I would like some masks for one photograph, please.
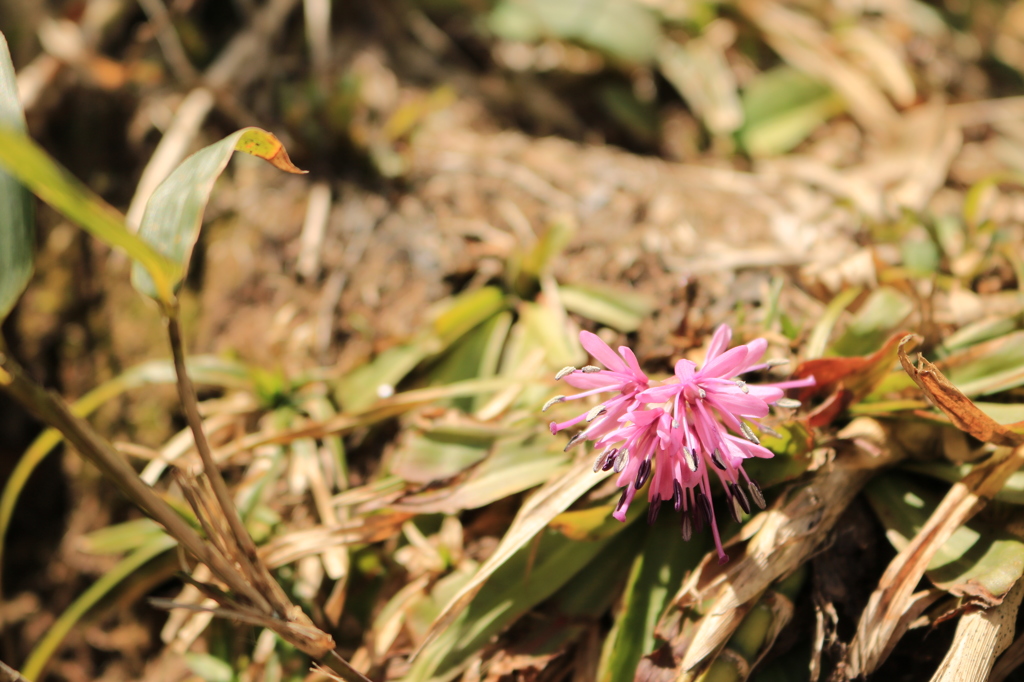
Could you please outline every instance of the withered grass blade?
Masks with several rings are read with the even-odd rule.
[[[959,621],[953,643],[933,677],[931,682],[964,682],[976,680],[982,682],[989,679],[996,660],[1013,642],[1017,614],[1024,591],[1024,583],[1018,581],[1000,604],[990,609],[973,611],[962,616]]]
[[[928,521],[907,547],[893,559],[880,581],[861,617],[856,634],[841,666],[845,675],[850,679],[869,674],[883,662],[897,634],[900,619],[906,611],[913,591],[920,581],[931,559],[957,528],[974,516],[1024,462],[1024,446],[1013,450],[1001,449],[986,463],[977,467],[959,483],[954,484]]]
[[[847,506],[877,469],[892,464],[898,456],[885,448],[871,453],[851,444],[849,450],[840,454],[832,466],[817,472],[809,483],[795,492],[782,504],[756,517],[751,523],[760,526],[744,548],[724,569],[718,570],[709,555],[683,587],[676,601],[682,605],[710,601],[682,657],[680,668],[684,671],[693,669],[718,651],[733,634],[743,615],[772,583],[796,570],[817,550]]]

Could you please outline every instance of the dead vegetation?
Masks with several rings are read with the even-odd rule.
[[[184,419],[160,314],[128,286],[129,260],[42,209],[34,279],[3,329],[10,352],[34,379],[57,389],[140,474],[140,480],[218,553],[207,556],[143,517],[77,456],[89,443],[51,455],[61,439],[3,401],[0,443],[8,484],[0,508],[3,527],[2,658],[32,679],[265,680],[330,678],[308,659],[330,649],[370,679],[556,680],[1009,679],[1024,654],[1016,626],[1024,561],[1023,407],[1024,165],[1024,5],[1016,3],[682,2],[663,0],[330,3],[325,0],[91,0],[72,4],[11,2],[0,10],[31,135],[138,227],[156,187],[188,154],[247,124],[273,130],[309,177],[289,176],[241,158],[217,185],[180,301],[189,375],[199,389],[197,412]],[[580,327],[631,345],[651,375],[668,373],[679,356],[701,362],[710,331],[723,321],[792,364],[765,374],[817,377],[800,410],[780,410],[764,443],[777,457],[755,463],[769,508],[722,528],[732,562],[720,567],[703,535],[685,544],[670,513],[648,527],[640,500],[623,525],[609,518],[617,492],[586,452],[566,452],[539,409],[555,394],[554,371],[587,362],[575,339]],[[287,625],[329,638],[302,652],[279,635]],[[228,487],[214,495],[196,474],[216,464]],[[907,333],[916,334],[922,358],[908,356]],[[233,585],[231,566],[251,577]]]

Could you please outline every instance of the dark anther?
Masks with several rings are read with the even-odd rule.
[[[655,495],[654,499],[651,501],[648,512],[648,524],[650,525],[654,524],[658,516],[662,502],[660,495]]]
[[[695,472],[699,469],[699,464],[696,451],[684,446],[684,459],[691,472]]]
[[[641,463],[638,469],[635,481],[635,486],[637,490],[640,490],[648,480],[651,470],[651,459],[644,459]]]
[[[739,502],[745,514],[751,514],[751,507],[744,492],[742,490],[737,483],[730,483],[729,486],[733,494]]]
[[[752,479],[747,482],[748,491],[756,506],[757,506],[761,509],[766,509],[766,503],[762,491],[757,483]]]
[[[618,448],[614,448],[607,452],[605,460],[602,465],[601,470],[603,471],[607,471],[611,470],[614,464],[616,455],[618,454]]]
[[[615,456],[613,464],[613,469],[616,474],[621,473],[625,466],[628,456],[628,451],[624,450],[620,450]]]
[[[617,503],[615,509],[616,512],[620,510],[626,503],[627,499],[627,495],[629,490],[629,486],[626,486],[623,490]]]
[[[710,515],[705,519],[705,497],[701,489],[698,486],[694,491],[694,530],[698,533],[703,531],[705,520],[710,523]]]
[[[683,490],[679,480],[673,480],[673,494],[672,501],[674,509],[678,512],[681,508],[683,499]]]
[[[741,523],[743,514],[742,509],[737,498],[733,493],[732,484],[729,484],[726,488],[727,505],[731,516],[737,523]]]
[[[718,448],[715,448],[711,453],[711,458],[714,465],[719,469],[725,472],[727,469],[721,458],[721,454]]]
[[[710,526],[713,522],[714,518],[711,499],[701,491],[699,502],[702,508],[705,520],[706,520]]]
[[[580,432],[573,436],[568,442],[565,447],[563,451],[566,452],[579,442],[584,436],[584,432]]]

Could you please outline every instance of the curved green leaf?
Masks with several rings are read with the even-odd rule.
[[[32,192],[67,218],[106,243],[123,251],[154,277],[154,286],[163,300],[173,300],[170,277],[174,269],[169,261],[126,228],[123,216],[52,159],[49,154],[27,136],[25,132],[0,119],[0,165],[13,175]]]
[[[148,202],[139,229],[139,236],[171,262],[171,287],[174,291],[179,287],[187,271],[188,263],[202,224],[203,215],[216,181],[223,171],[235,151],[241,151],[264,159],[280,169],[295,173],[304,173],[292,164],[282,144],[272,133],[253,127],[240,130],[190,156],[159,185]],[[165,302],[172,301],[160,292],[146,268],[135,263],[132,272],[132,284],[142,293]]]
[[[34,225],[31,195],[16,179],[0,170],[0,323],[7,316],[27,285],[32,273]],[[24,118],[18,98],[16,78],[7,43],[2,33],[0,33],[0,124],[23,132],[25,128]]]
[[[695,540],[696,545],[680,541],[678,524],[661,521],[648,529],[644,548],[635,559],[622,599],[622,607],[603,646],[597,679],[602,682],[633,679],[641,658],[656,648],[655,627],[669,601],[678,589],[686,572],[693,569],[703,557],[707,542],[703,539]]]

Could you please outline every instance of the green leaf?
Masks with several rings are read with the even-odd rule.
[[[405,436],[391,458],[389,470],[409,482],[424,483],[451,478],[460,472],[484,459],[492,448],[497,435],[468,431],[462,432],[449,428],[440,428]]]
[[[926,462],[910,462],[904,465],[904,468],[917,473],[921,473],[951,483],[955,483],[965,477],[973,468],[974,464],[965,464],[957,465],[949,462],[939,461],[928,461]],[[1015,471],[1007,480],[1003,487],[995,494],[994,499],[1016,505],[1024,505],[1024,471]]]
[[[629,0],[501,0],[492,11],[488,19],[488,27],[499,36],[510,40],[533,41],[546,35],[563,40],[574,41],[601,51],[612,57],[626,61],[647,62],[651,60],[661,31],[656,16],[642,4]]]
[[[498,287],[490,286],[462,293],[449,299],[433,320],[429,328],[407,343],[387,349],[371,361],[357,367],[338,382],[336,397],[346,411],[358,411],[371,406],[381,395],[381,390],[392,390],[423,361],[440,355],[470,332],[508,306],[507,299]],[[443,376],[453,379],[457,373]]]
[[[989,395],[1024,385],[1024,331],[1017,331],[995,339],[973,346],[946,358],[942,364],[948,379],[953,383],[967,396]]]
[[[155,278],[155,286],[162,300],[173,300],[171,278],[175,268],[171,262],[126,228],[123,216],[58,164],[21,130],[0,121],[0,165],[16,177],[37,196],[70,220],[106,243],[122,250]]]
[[[266,160],[276,167],[291,173],[304,173],[292,164],[283,146],[275,136],[259,128],[252,127],[240,130],[190,156],[157,187],[148,203],[137,235],[171,261],[170,286],[174,291],[179,287],[187,271],[188,263],[202,224],[204,211],[217,179],[223,171],[235,151],[241,151]],[[132,284],[142,293],[167,303],[174,300],[159,290],[145,267],[137,263],[132,270]]]
[[[990,602],[1003,596],[1024,573],[1024,542],[1012,534],[975,519],[956,530],[946,543],[937,551],[927,569],[927,576],[938,587],[959,596],[974,596]],[[865,489],[868,501],[887,530],[886,536],[897,550],[902,550],[923,526],[941,501],[941,495],[936,490],[905,474],[890,473],[873,480]]]
[[[753,156],[769,156],[787,152],[805,139],[825,121],[845,110],[845,105],[841,98],[825,84],[789,66],[780,66],[756,76],[741,95],[745,123],[739,133],[739,140],[745,150]]]
[[[873,291],[859,308],[843,334],[831,347],[830,353],[848,357],[868,354],[880,348],[891,334],[898,329],[903,322],[914,310],[914,304],[905,296],[893,288],[883,286]]]
[[[627,334],[636,331],[643,319],[651,315],[655,308],[655,304],[648,296],[634,292],[598,285],[565,285],[558,288],[563,305],[567,310]]]
[[[148,518],[140,518],[100,528],[82,537],[78,547],[81,551],[89,554],[102,555],[120,554],[137,549],[158,536],[166,535],[164,529],[154,521]]]
[[[809,359],[819,358],[823,356],[830,336],[841,315],[857,298],[862,291],[862,287],[850,287],[839,292],[828,304],[825,311],[813,328],[804,351],[805,357]]]
[[[544,349],[548,365],[552,367],[577,366],[583,363],[587,357],[575,336],[570,334],[563,315],[558,315],[549,307],[524,301],[519,308],[520,322],[526,330],[526,334]]]
[[[597,679],[602,682],[633,679],[640,659],[655,649],[655,627],[669,600],[679,587],[685,573],[695,567],[702,558],[705,541],[700,538],[689,543],[680,541],[678,525],[669,519],[662,519],[650,527],[644,547],[634,561],[622,600],[622,606],[611,631],[603,646]]]
[[[15,178],[0,170],[0,323],[6,318],[30,280],[33,263],[34,219],[31,195]],[[16,78],[6,40],[0,32],[0,125],[24,132],[25,122],[18,98]]]
[[[482,565],[474,576],[445,606],[438,617],[431,626],[421,647],[426,648],[431,641],[450,630],[478,593],[494,574],[507,565],[511,557],[520,552],[552,519],[565,510],[591,488],[609,476],[606,472],[592,473],[589,458],[577,462],[560,476],[551,480],[524,503],[496,549]]]
[[[205,682],[231,682],[234,678],[234,672],[232,666],[227,662],[210,654],[195,652],[185,652],[184,657],[185,663],[193,673]]]
[[[570,540],[556,531],[544,530],[535,545],[522,547],[501,563],[459,617],[440,633],[415,661],[406,679],[414,680],[447,677],[465,660],[513,622],[536,605],[551,596],[588,566],[618,534],[591,542]],[[620,532],[641,515],[630,513],[625,524],[619,524]],[[471,582],[463,585],[459,593],[464,593]]]

